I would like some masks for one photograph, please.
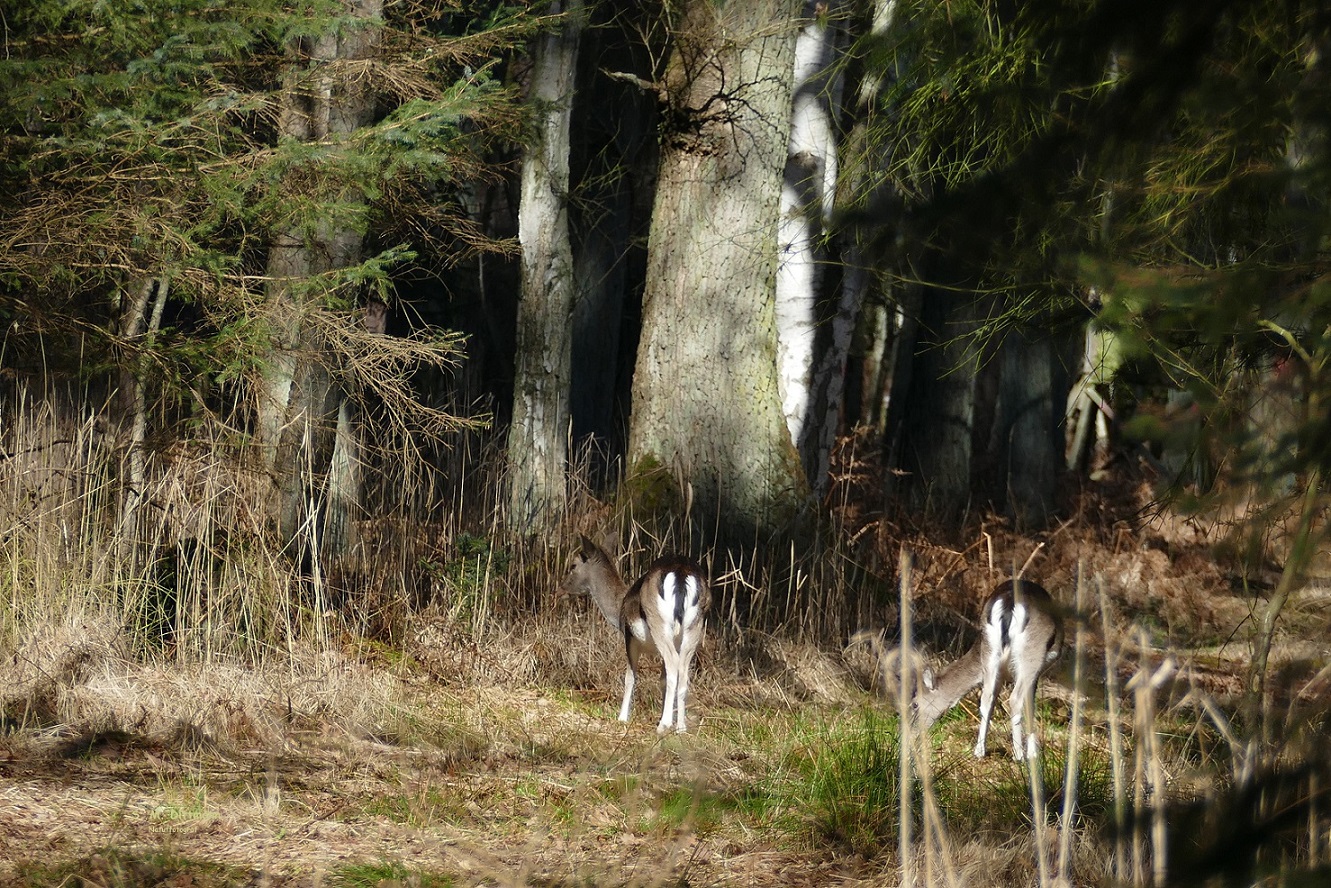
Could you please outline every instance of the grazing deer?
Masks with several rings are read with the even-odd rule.
[[[979,734],[974,750],[975,757],[983,757],[995,692],[1001,673],[1007,672],[1013,682],[1008,704],[1012,727],[1014,760],[1035,756],[1037,745],[1034,730],[1022,737],[1023,715],[1034,722],[1034,692],[1038,679],[1061,652],[1063,640],[1063,619],[1047,590],[1030,581],[1010,580],[998,586],[985,603],[980,642],[936,678],[928,671],[925,676],[926,689],[913,703],[916,731],[927,731],[934,721],[977,685],[982,685]]]
[[[891,701],[898,697],[903,676],[902,648],[898,646],[889,646],[884,642],[885,630],[866,630],[859,631],[850,637],[847,650],[856,645],[867,645],[877,665],[876,681],[881,689],[881,695]],[[905,679],[907,686],[907,698],[911,700],[932,686],[933,674],[924,657],[917,649],[911,649],[910,655],[905,664]]]
[[[691,664],[702,637],[710,595],[703,570],[695,561],[680,555],[666,555],[652,563],[645,574],[628,589],[609,554],[583,535],[580,548],[560,590],[567,594],[589,594],[610,624],[623,634],[628,662],[619,721],[628,722],[640,655],[650,644],[659,652],[665,667],[664,703],[658,733],[667,732],[673,720],[678,733],[687,731],[685,710]]]

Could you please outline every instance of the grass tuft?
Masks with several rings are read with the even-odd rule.
[[[358,863],[342,867],[333,874],[329,883],[340,888],[388,888],[393,885],[405,888],[451,888],[455,883],[454,879],[445,875],[414,870],[397,863]]]
[[[829,843],[844,853],[872,858],[895,846],[900,798],[899,772],[900,738],[896,719],[883,716],[868,707],[860,712],[858,721],[833,723],[816,728],[792,754],[794,769],[799,781],[791,790],[793,804],[806,818],[814,844]]]
[[[16,883],[31,888],[138,888],[145,885],[188,886],[192,888],[209,888],[251,883],[251,874],[239,868],[222,865],[211,861],[194,859],[169,851],[136,851],[113,847],[106,847],[74,860],[55,863],[33,861],[20,863],[16,867]]]

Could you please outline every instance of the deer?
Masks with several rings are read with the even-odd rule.
[[[995,693],[1002,674],[1010,676],[1013,685],[1007,703],[1011,720],[1014,760],[1019,761],[1036,756],[1038,745],[1033,729],[1035,688],[1041,676],[1061,654],[1064,634],[1063,617],[1047,590],[1034,582],[1017,579],[1001,583],[986,601],[983,610],[981,639],[964,655],[936,677],[929,669],[923,675],[924,688],[912,702],[914,729],[922,733],[972,689],[981,684],[980,725],[973,755],[983,759]],[[1023,736],[1023,717],[1028,719],[1032,729]]]
[[[611,626],[623,635],[627,660],[619,722],[628,723],[641,653],[654,647],[664,661],[665,681],[663,709],[657,732],[665,735],[673,723],[677,733],[687,732],[686,707],[692,661],[703,638],[710,594],[704,570],[696,561],[681,555],[666,555],[654,561],[630,589],[610,556],[584,534],[572,565],[559,590],[564,594],[588,594]]]

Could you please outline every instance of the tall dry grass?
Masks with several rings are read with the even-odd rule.
[[[272,534],[269,480],[250,471],[243,444],[221,426],[200,426],[186,439],[154,443],[144,462],[138,509],[125,510],[126,440],[87,397],[34,397],[19,388],[0,409],[0,710],[5,728],[63,743],[72,731],[135,730],[190,743],[282,744],[301,725],[388,737],[398,730],[401,702],[395,658],[404,655],[442,684],[613,690],[622,679],[621,655],[594,618],[553,595],[579,532],[611,540],[630,574],[664,550],[683,549],[705,561],[716,588],[713,630],[702,664],[701,695],[715,707],[761,710],[768,700],[812,699],[838,705],[857,699],[843,688],[854,671],[836,653],[857,631],[884,629],[936,659],[958,654],[968,605],[1011,562],[1026,560],[1031,544],[989,525],[961,544],[906,530],[862,505],[877,483],[870,465],[846,447],[831,507],[806,545],[742,552],[707,549],[671,505],[592,487],[589,454],[575,460],[568,513],[552,536],[526,541],[507,532],[501,508],[502,454],[469,433],[471,452],[429,469],[422,453],[374,454],[380,511],[360,524],[347,557],[313,565],[290,558]],[[779,803],[844,836],[904,884],[1181,885],[1193,873],[1315,880],[1331,861],[1325,702],[1316,694],[1326,669],[1291,690],[1280,743],[1272,746],[1237,719],[1235,703],[1201,680],[1200,659],[1174,647],[1138,605],[1144,597],[1184,600],[1165,585],[1143,591],[1159,562],[1118,546],[1093,550],[1084,568],[1051,557],[1037,567],[1072,596],[1069,668],[1042,713],[1043,754],[1022,772],[969,763],[954,741],[974,729],[973,718],[946,719],[930,743],[915,737],[890,746],[904,698],[855,734],[813,731],[806,743],[818,765],[777,793]],[[918,553],[913,563],[895,562],[903,542]]]
[[[394,719],[392,677],[366,668],[342,653],[339,636],[344,627],[325,588],[313,582],[275,546],[264,511],[266,482],[246,471],[245,460],[221,439],[175,442],[149,453],[137,510],[127,510],[125,437],[84,397],[36,397],[18,387],[0,409],[0,651],[0,713],[5,725],[57,740],[68,733],[132,729],[160,736],[188,735],[202,742],[275,743],[302,721],[362,730],[382,729]]]

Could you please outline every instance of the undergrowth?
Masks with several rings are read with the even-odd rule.
[[[1154,872],[1180,842],[1169,826],[1201,823],[1208,798],[1249,826],[1247,855],[1293,874],[1321,873],[1329,857],[1325,811],[1323,661],[1304,653],[1290,682],[1288,731],[1265,757],[1251,755],[1232,701],[1197,676],[1222,672],[1227,661],[1210,650],[1193,673],[1178,666],[1189,653],[1152,642],[1152,615],[1185,618],[1197,585],[1149,551],[1101,544],[1088,528],[1078,542],[1049,546],[1033,568],[1066,598],[1077,585],[1099,589],[1099,599],[1068,618],[1099,637],[1068,644],[1095,647],[1086,674],[1059,676],[1065,698],[1084,698],[1096,727],[1073,738],[1067,702],[1043,708],[1038,778],[997,752],[979,763],[968,755],[974,716],[960,708],[936,723],[927,768],[916,762],[902,824],[901,736],[894,706],[866,693],[882,673],[874,663],[857,667],[842,643],[861,629],[897,630],[897,550],[916,550],[915,627],[925,650],[953,655],[969,640],[976,601],[1037,545],[988,518],[965,546],[939,542],[842,501],[807,550],[697,551],[691,527],[668,516],[647,516],[575,482],[567,520],[545,540],[512,539],[499,513],[458,506],[364,520],[352,552],[328,561],[301,559],[275,543],[263,511],[266,481],[248,470],[235,441],[159,454],[149,473],[154,518],[126,527],[119,519],[121,448],[92,421],[72,421],[20,396],[11,406],[0,466],[0,728],[0,763],[22,759],[90,769],[113,757],[192,761],[309,744],[311,737],[353,737],[365,752],[336,779],[376,781],[328,819],[422,831],[503,832],[508,843],[532,821],[564,842],[661,848],[703,841],[709,849],[770,847],[815,863],[856,860],[893,872],[921,854],[939,884],[958,884],[948,873],[961,839],[1028,854],[1020,880],[1052,884],[1083,867],[1122,884],[1167,883],[1168,871]],[[656,738],[649,724],[661,690],[644,680],[633,725],[613,722],[623,669],[621,642],[597,617],[554,595],[578,533],[616,538],[624,571],[631,576],[664,549],[682,548],[703,559],[714,584],[713,628],[697,665],[697,736]],[[183,854],[101,850],[55,862],[22,863],[12,872],[25,885],[231,884],[243,874]],[[362,861],[331,874],[334,884],[452,884],[431,871]],[[270,764],[252,794],[281,809],[280,768]],[[176,794],[195,801],[160,819],[203,820],[222,801]],[[1271,823],[1263,798],[1284,797],[1296,823]],[[1236,628],[1201,625],[1170,637],[1229,638]],[[474,484],[494,500],[500,474]],[[1077,849],[1056,848],[1055,839],[1076,833]],[[917,838],[901,860],[902,827]]]

